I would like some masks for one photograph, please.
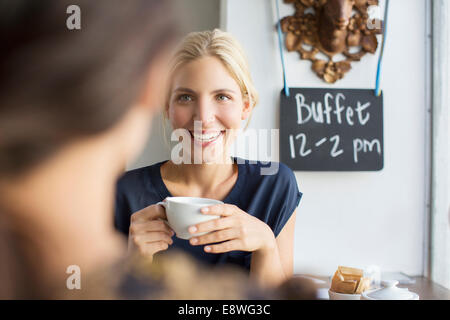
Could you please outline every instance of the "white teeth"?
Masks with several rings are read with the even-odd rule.
[[[193,133],[194,138],[197,140],[201,140],[202,142],[206,142],[215,140],[221,134],[220,130],[219,132],[213,133],[201,134],[194,132]]]

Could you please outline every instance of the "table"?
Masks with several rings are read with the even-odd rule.
[[[415,283],[408,285],[398,285],[399,288],[408,288],[409,290],[418,294],[421,300],[450,300],[450,290],[436,283],[425,277],[421,276],[416,276],[412,279],[415,279]],[[316,279],[316,286],[320,289],[328,289],[331,285],[329,277],[318,276],[308,275],[296,275],[294,276]]]
[[[421,300],[450,300],[450,291],[444,287],[432,281],[425,277],[421,276],[412,277],[416,280],[415,284],[407,285],[409,286],[398,285],[398,287],[403,288],[408,288],[409,290],[418,294]]]

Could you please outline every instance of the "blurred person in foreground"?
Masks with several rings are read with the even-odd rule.
[[[153,263],[143,258],[126,256],[126,241],[114,229],[112,218],[116,179],[122,174],[127,162],[137,155],[145,143],[153,116],[162,107],[167,59],[177,34],[175,20],[168,7],[169,1],[144,0],[122,1],[0,0],[0,29],[3,46],[0,55],[0,194],[0,280],[3,285],[0,291],[0,299],[93,298],[122,299],[233,299],[291,297],[288,291],[261,294],[242,273],[228,269],[215,270],[214,274],[181,253],[176,253]],[[69,30],[66,24],[67,7],[77,4],[81,13],[81,30]],[[68,290],[68,267],[76,265],[81,272],[81,290]]]

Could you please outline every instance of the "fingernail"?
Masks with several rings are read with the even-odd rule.
[[[202,212],[205,213],[209,212],[209,208],[208,207],[204,207],[203,209],[202,207]]]
[[[198,239],[196,238],[192,238],[191,241],[192,244],[196,244],[198,241]]]
[[[211,252],[211,247],[210,246],[206,246],[205,249],[205,251],[209,252],[210,250]]]
[[[190,233],[195,233],[197,230],[198,229],[194,226],[190,226],[192,227],[188,227],[190,228],[188,229]]]

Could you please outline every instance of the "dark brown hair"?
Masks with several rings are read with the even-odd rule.
[[[77,138],[102,132],[117,123],[140,94],[153,58],[164,49],[177,33],[175,21],[167,0],[38,0],[0,0],[0,38],[3,46],[0,52],[0,177],[20,174],[46,158],[67,142]],[[69,30],[65,22],[71,15],[65,11],[71,5],[77,5],[81,12],[81,30]]]

